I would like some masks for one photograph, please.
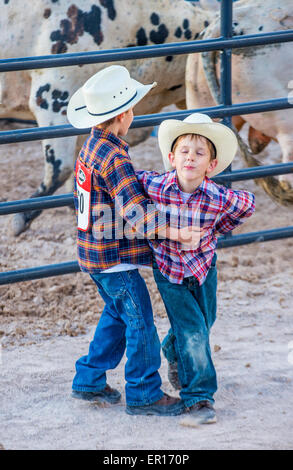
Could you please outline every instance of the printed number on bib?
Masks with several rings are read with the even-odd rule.
[[[85,166],[82,162],[78,161],[76,165],[76,178],[78,201],[78,229],[83,231],[87,231],[89,226],[90,219],[91,187],[91,177],[92,171]]]

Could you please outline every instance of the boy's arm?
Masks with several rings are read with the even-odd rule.
[[[108,158],[106,164],[101,168],[100,173],[104,180],[110,195],[116,206],[120,216],[124,218],[134,229],[146,238],[167,238],[181,242],[190,242],[194,244],[193,239],[198,235],[193,233],[193,227],[187,227],[179,230],[171,228],[166,221],[165,214],[157,210],[154,203],[150,199],[146,198],[138,181],[132,163],[128,158],[121,155],[114,154],[111,158]]]
[[[178,239],[176,233],[178,233],[177,223],[172,228],[172,225],[169,212],[165,213],[165,217],[167,217],[167,223],[171,225],[170,229],[167,231],[166,238],[176,241],[181,241],[181,249],[185,249],[188,250],[197,248],[201,237],[205,233],[200,231],[199,225],[193,226],[189,228],[192,230],[192,242],[185,243],[185,241]],[[138,180],[143,187],[146,194],[152,201],[156,201],[160,202],[160,191],[152,184],[153,180],[156,176],[160,176],[160,173],[154,171],[136,170],[135,173]],[[191,235],[188,232],[188,227],[185,226],[184,231],[187,231],[186,238],[181,228],[183,237],[187,241],[187,237]]]
[[[153,177],[159,176],[159,173],[154,171],[136,170],[135,173],[136,177],[139,182],[143,187],[146,193],[148,194],[148,190],[151,183]]]
[[[225,198],[226,200],[223,208],[223,212],[221,216],[217,222],[215,226],[216,231],[224,234],[234,229],[238,226],[243,223],[243,219],[250,217],[254,213],[255,207],[255,198],[254,194],[247,191],[233,191],[227,188]]]

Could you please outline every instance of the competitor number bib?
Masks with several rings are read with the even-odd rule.
[[[78,229],[83,231],[87,231],[89,226],[90,220],[91,186],[91,177],[92,171],[85,166],[81,161],[77,161],[76,168],[76,178],[78,201]]]

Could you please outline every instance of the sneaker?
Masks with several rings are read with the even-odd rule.
[[[121,395],[119,391],[110,387],[109,385],[106,385],[106,387],[100,391],[92,392],[79,391],[73,390],[71,396],[74,398],[80,399],[92,402],[104,403],[105,401],[112,404],[115,404],[119,402],[121,398]]]
[[[178,372],[178,366],[177,362],[174,363],[168,362],[168,379],[170,383],[175,390],[181,390],[182,387],[179,379]]]
[[[169,416],[173,416],[178,415],[184,412],[184,406],[182,401],[178,398],[171,397],[165,393],[161,399],[149,405],[137,406],[129,406],[127,405],[126,409],[126,413],[132,415],[150,415]]]
[[[216,413],[211,403],[205,400],[206,401],[201,401],[195,404],[189,408],[187,413],[185,417],[181,420],[179,424],[184,425],[182,426],[196,427],[201,424],[211,424],[217,422]]]

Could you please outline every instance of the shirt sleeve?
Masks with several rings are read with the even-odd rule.
[[[73,196],[75,212],[76,217],[78,220],[78,199],[77,188],[76,179],[74,176],[74,181]],[[75,176],[76,166],[76,162],[75,160],[74,169],[74,174]]]
[[[131,227],[133,231],[138,233],[147,238],[157,238],[158,232],[165,233],[168,226],[166,219],[162,213],[157,210],[154,203],[146,197],[141,186],[137,178],[132,164],[129,158],[115,152],[111,152],[106,161],[100,170],[100,174],[104,180],[105,184],[110,195],[120,216],[124,218]]]
[[[148,191],[153,178],[156,176],[159,176],[159,173],[154,171],[136,170],[135,173],[136,177],[139,182],[143,187],[146,193],[148,194]]]
[[[234,191],[226,188],[223,207],[222,214],[218,220],[215,227],[216,231],[224,234],[234,229],[238,226],[243,223],[244,219],[250,217],[254,213],[255,209],[255,197],[253,193],[246,191]]]

